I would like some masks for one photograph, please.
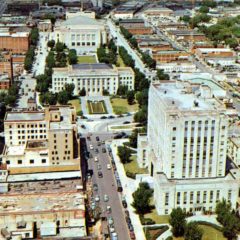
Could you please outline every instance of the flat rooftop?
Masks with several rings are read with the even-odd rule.
[[[99,70],[108,69],[113,69],[112,65],[103,63],[95,63],[93,64],[76,64],[72,65],[73,70],[97,70],[101,69]]]
[[[45,119],[45,113],[43,112],[7,112],[5,117],[5,121],[7,121],[11,122],[11,121],[15,122],[30,121],[40,121]]]
[[[171,82],[165,82],[161,84],[153,84],[152,87],[156,89],[158,95],[165,104],[169,109],[174,108],[178,109],[182,111],[207,111],[220,110],[222,104],[214,98],[205,98],[201,97],[201,95],[200,86],[190,84],[189,82],[169,81]],[[197,102],[197,105],[193,104]]]
[[[65,192],[63,193],[57,193],[35,194],[25,194],[19,193],[19,195],[0,195],[0,215],[19,214],[29,214],[49,212],[75,211],[78,210],[82,219],[83,217],[84,219],[85,213],[84,197],[82,193],[78,192],[78,193]]]

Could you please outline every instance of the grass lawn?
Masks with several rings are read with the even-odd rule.
[[[132,155],[130,159],[133,160],[129,163],[124,164],[124,168],[126,173],[127,171],[132,173],[139,174],[143,174],[148,173],[148,170],[144,168],[139,168],[137,162],[136,158],[138,157],[135,155],[133,155],[133,157]]]
[[[94,56],[87,56],[83,55],[85,56],[78,56],[78,63],[81,63],[79,64],[84,63],[89,63],[89,64],[93,63],[97,63],[96,57]]]
[[[203,240],[225,240],[227,239],[223,236],[222,232],[219,231],[212,227],[205,225],[199,225],[200,228],[203,229],[204,233],[202,239]],[[184,238],[182,237],[177,238],[173,237],[173,240],[184,240]]]
[[[129,105],[127,101],[127,99],[118,98],[115,98],[111,99],[111,101],[114,113],[117,114],[124,114],[128,112],[134,112],[138,111],[138,107],[139,108],[137,103],[133,104],[134,105]]]
[[[144,215],[144,218],[150,218],[156,222],[156,224],[161,224],[168,223],[169,221],[169,215],[158,215],[158,214],[155,208],[151,210],[151,213],[148,213]]]
[[[104,101],[95,101],[97,102],[91,101],[89,101],[87,102],[89,114],[107,114],[107,111]]]
[[[72,99],[74,100],[69,100],[71,101],[67,102],[76,108],[76,112],[82,111],[81,110],[81,104],[79,99]]]
[[[119,54],[117,57],[117,65],[120,67],[125,67],[125,65],[121,57],[120,56]]]

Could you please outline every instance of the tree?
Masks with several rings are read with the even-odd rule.
[[[231,204],[226,201],[226,199],[222,199],[222,201],[218,202],[216,206],[215,212],[217,215],[217,219],[223,226],[224,224],[226,219],[226,215],[230,213],[231,209]]]
[[[39,31],[37,27],[35,27],[31,30],[30,35],[30,40],[32,45],[36,46],[39,38]]]
[[[65,90],[61,91],[58,93],[58,95],[57,99],[59,104],[66,105],[68,103],[69,99],[68,92]]]
[[[160,80],[169,80],[169,75],[164,73],[164,70],[162,69],[158,69],[157,72],[157,78]]]
[[[102,92],[103,96],[109,96],[109,91],[107,89],[103,89]]]
[[[82,96],[86,96],[86,91],[84,87],[80,90],[79,95]]]
[[[128,86],[124,85],[120,85],[117,91],[117,95],[124,96],[126,96],[128,91]]]
[[[133,36],[129,41],[133,48],[138,48],[138,42],[137,41]]]
[[[183,21],[185,21],[183,22],[189,23],[191,19],[190,16],[186,15],[184,15],[184,16],[179,19]]]
[[[137,93],[136,98],[140,106],[147,105],[148,103],[148,89],[143,89],[141,92]]]
[[[126,29],[124,27],[120,26],[120,30],[124,37],[128,40],[132,38],[132,34]]]
[[[238,218],[234,215],[231,213],[227,213],[225,216],[224,224],[223,229],[223,233],[225,237],[229,240],[231,240],[236,239],[238,231],[240,230],[240,222]]]
[[[46,65],[48,68],[52,68],[55,67],[55,61],[54,52],[52,51],[50,51],[46,59]]]
[[[77,54],[75,49],[71,49],[69,52],[68,56],[69,62],[69,64],[73,65],[71,64],[75,64],[79,61],[78,60]]]
[[[179,207],[177,208],[172,210],[172,213],[171,211],[169,222],[172,227],[172,232],[175,237],[180,237],[184,235],[184,231],[186,224],[186,213]]]
[[[148,124],[147,123],[147,106],[145,105],[143,105],[141,109],[137,112],[135,113],[134,117],[134,121],[144,125]]]
[[[64,43],[61,42],[57,42],[55,46],[56,51],[59,52],[63,52],[64,48],[65,48]]]
[[[129,105],[132,105],[134,103],[135,97],[135,92],[133,91],[128,91],[127,94],[127,100]]]
[[[199,12],[204,13],[208,13],[209,11],[209,7],[205,6],[201,6],[199,10]]]
[[[75,88],[75,86],[72,82],[71,84],[66,83],[65,86],[65,90],[66,90],[68,94],[68,98],[71,99],[73,97],[73,93]]]
[[[130,161],[131,151],[130,149],[125,146],[119,146],[118,149],[118,155],[120,159],[123,164],[128,162]]]
[[[53,40],[49,40],[47,44],[48,47],[53,48],[55,45],[55,41]]]
[[[129,142],[131,147],[136,148],[137,148],[138,135],[139,133],[143,133],[147,131],[143,128],[139,129],[141,128],[137,128],[133,130],[131,135],[129,137]]]
[[[132,206],[136,209],[137,213],[141,214],[141,215],[146,213],[149,212],[150,208],[151,208],[150,204],[150,200],[153,194],[153,190],[149,187],[148,183],[144,182],[141,182],[139,185],[138,189],[133,193],[133,201]]]
[[[185,228],[184,239],[187,240],[201,240],[203,235],[203,233],[202,229],[199,228],[197,223],[195,222],[191,222],[187,224]]]
[[[239,44],[236,38],[227,38],[225,41],[226,44],[229,45],[230,48],[236,48]]]

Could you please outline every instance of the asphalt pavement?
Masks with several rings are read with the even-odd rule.
[[[88,151],[92,154],[92,158],[88,158],[88,169],[92,169],[93,171],[92,179],[92,183],[98,185],[98,191],[93,191],[94,199],[98,195],[100,196],[100,200],[99,204],[102,210],[106,215],[107,218],[111,216],[114,221],[114,228],[119,240],[129,240],[130,238],[129,231],[126,222],[125,218],[124,209],[121,202],[121,193],[118,192],[114,175],[113,169],[107,169],[107,164],[111,164],[110,158],[108,152],[104,153],[102,152],[102,148],[107,149],[106,145],[102,143],[99,147],[97,139],[96,141],[96,136],[99,136],[100,142],[103,140],[108,140],[112,136],[109,134],[99,134],[101,135],[92,134],[90,141],[86,139],[87,147]],[[107,194],[109,198],[108,202],[104,202],[104,195]],[[111,213],[106,213],[107,206],[111,206]],[[98,177],[98,171],[102,171],[103,177],[101,178]],[[90,150],[90,144],[93,145],[94,150]],[[97,170],[98,163],[101,167],[101,170]],[[98,162],[95,162],[94,159],[96,157],[98,158]],[[98,149],[99,153],[95,153],[95,149]]]

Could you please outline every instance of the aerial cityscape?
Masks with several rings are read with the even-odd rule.
[[[174,0],[170,1],[122,0],[0,0],[0,240],[46,239],[51,240],[240,240],[240,0]]]

